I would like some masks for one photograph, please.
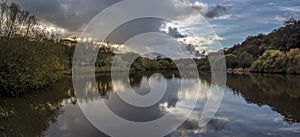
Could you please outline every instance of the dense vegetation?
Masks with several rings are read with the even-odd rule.
[[[111,71],[111,69],[113,61],[118,65],[113,67],[119,67],[116,69],[124,70],[124,68],[128,68],[128,65],[130,65],[130,70],[133,71],[157,70],[177,70],[177,68],[192,68],[191,64],[190,63],[191,59],[183,59],[173,60],[169,58],[155,57],[150,58],[148,57],[143,57],[140,55],[136,53],[128,52],[129,53],[115,54],[112,49],[108,50],[106,49],[109,47],[100,47],[100,49],[98,53],[98,55],[95,66],[96,66],[96,70],[99,72],[107,72]],[[128,62],[128,61],[133,59],[134,61],[132,62]]]
[[[7,118],[7,114],[5,114],[1,112],[0,113],[0,122],[5,119]],[[1,136],[1,131],[6,129],[3,127],[5,126],[0,125],[0,134]]]
[[[132,62],[127,62],[127,59],[130,58],[136,58],[134,61],[130,66],[130,70],[132,71],[136,71],[155,70],[173,70],[177,69],[177,67],[174,62],[170,59],[169,58],[159,59],[151,59],[143,57],[142,58],[139,54],[133,53],[127,53],[115,55],[115,53],[111,52],[101,52],[101,50],[98,54],[98,57],[96,63],[96,67],[98,72],[107,72],[111,71],[112,64],[113,60],[118,64],[117,67],[119,67],[120,70],[122,70],[122,68],[126,68],[129,66],[126,66]]]
[[[0,56],[0,84],[1,82],[0,91],[0,95],[8,95],[12,96],[17,95],[27,90],[39,88],[46,86],[62,78],[64,74],[69,71],[70,65],[70,55],[69,57],[70,48],[56,43],[45,41],[30,41],[25,38],[10,38],[2,37],[0,40],[0,47],[1,51]]]
[[[19,5],[12,3],[9,6],[5,1],[0,4],[0,81],[0,96],[13,96],[21,94],[26,91],[39,88],[44,87],[62,78],[64,74],[70,71],[70,57],[73,53],[71,48],[58,43],[56,42],[57,35],[51,34],[38,24],[38,19],[27,11],[21,10]]]
[[[256,36],[249,36],[243,43],[235,45],[231,48],[226,51],[227,54],[231,53],[235,55],[238,55],[239,53],[246,52],[250,54],[255,58],[257,58],[263,54],[266,50],[279,50],[285,52],[290,51],[290,49],[296,48],[300,48],[300,22],[293,18],[290,19],[289,19],[285,22],[285,26],[275,30],[269,34],[265,35],[266,34],[260,34]]]
[[[0,121],[7,117],[5,114],[0,112]]]
[[[254,62],[250,69],[251,71],[256,72],[264,72],[283,73],[296,74],[300,74],[300,52],[299,48],[295,48],[297,49],[292,49],[288,52],[285,55],[285,53],[278,50],[268,50]]]
[[[256,36],[249,36],[245,41],[240,44],[235,45],[231,48],[224,50],[226,60],[227,68],[233,69],[237,69],[239,68],[243,69],[247,69],[252,72],[269,73],[279,73],[300,74],[299,70],[300,68],[300,60],[299,58],[300,54],[299,50],[300,46],[300,22],[293,18],[292,18],[285,21],[285,26],[273,31],[269,34],[260,34]],[[196,62],[199,64],[199,69],[210,70],[208,59],[201,59]]]

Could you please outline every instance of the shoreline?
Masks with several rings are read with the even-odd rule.
[[[276,72],[278,73],[274,72],[260,72],[250,71],[250,69],[248,68],[239,68],[231,69],[233,68],[228,68],[227,70],[227,74],[243,74],[241,75],[246,74],[273,74],[290,75],[300,75],[300,73],[282,73]],[[95,70],[95,74],[108,73],[112,72],[111,71],[111,70],[107,68],[103,69],[105,68],[96,68]],[[156,69],[158,70],[152,69],[154,70],[131,70],[129,71],[136,72],[153,71],[176,71],[176,69]],[[204,70],[198,69],[199,72],[204,72],[211,73],[211,71],[209,70]],[[125,70],[123,70],[118,70],[118,72],[121,72]],[[72,72],[69,74],[67,75],[72,75]]]
[[[239,68],[231,69],[233,68],[228,68],[227,71],[228,74],[273,74],[288,75],[300,75],[300,73],[288,73],[284,72],[286,73],[280,72],[260,72],[252,71],[248,68]]]

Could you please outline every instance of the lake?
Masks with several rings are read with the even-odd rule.
[[[184,112],[185,108],[182,104],[182,94],[180,90],[180,83],[189,83],[194,78],[188,79],[181,79],[178,73],[174,71],[160,72],[153,72],[149,71],[144,73],[131,73],[129,80],[130,85],[138,94],[145,95],[149,90],[149,84],[150,76],[155,73],[161,73],[166,80],[167,85],[165,94],[155,105],[145,108],[140,108],[132,106],[122,101],[114,91],[116,89],[124,88],[125,81],[120,80],[116,85],[113,84],[109,74],[99,74],[96,78],[99,97],[87,96],[76,98],[74,92],[71,78],[64,79],[49,88],[31,93],[22,97],[10,98],[2,98],[0,101],[0,112],[8,112],[9,117],[0,123],[6,130],[0,130],[0,136],[17,137],[38,137],[42,136],[51,137],[100,137],[106,135],[93,126],[87,119],[79,107],[78,102],[93,102],[99,100],[105,100],[107,105],[114,113],[123,118],[131,121],[140,122],[145,122],[160,118],[170,112],[168,110],[174,108],[178,108]],[[209,73],[200,73],[202,89],[195,89],[195,87],[190,87],[191,90],[199,90],[199,99],[192,115],[175,131],[167,136],[174,137],[184,136],[195,137],[202,136],[206,137],[221,136],[242,136],[247,137],[258,136],[300,136],[300,76],[290,75],[264,74],[252,74],[246,75],[228,74],[223,101],[214,117],[205,128],[198,127],[198,120],[207,98],[205,91],[206,88],[212,86],[210,82],[211,78]],[[186,99],[194,95],[185,94]]]

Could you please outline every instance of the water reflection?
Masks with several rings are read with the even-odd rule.
[[[167,80],[168,85],[167,92],[157,105],[145,108],[139,108],[129,105],[121,100],[115,92],[116,88],[121,88],[125,81],[120,80],[119,85],[113,85],[109,74],[101,74],[96,77],[97,83],[97,90],[91,90],[99,92],[89,93],[83,93],[80,98],[75,98],[71,80],[65,79],[53,86],[40,92],[35,92],[24,97],[14,98],[4,98],[0,99],[0,112],[9,112],[9,118],[0,122],[7,130],[0,131],[0,136],[27,137],[32,137],[47,136],[51,137],[62,136],[67,137],[106,136],[96,129],[85,117],[78,106],[78,101],[85,102],[92,102],[98,99],[105,99],[108,107],[119,116],[129,120],[141,122],[156,119],[161,117],[168,113],[172,112],[172,108],[179,108],[183,113],[188,104],[183,107],[180,105],[182,96],[192,99],[195,96],[188,94],[180,94],[178,84],[184,80],[186,84],[190,83],[189,79],[181,79],[178,72],[160,72]],[[228,75],[227,84],[228,87],[222,104],[219,111],[214,119],[210,121],[207,127],[201,128],[198,124],[200,115],[206,100],[206,96],[205,92],[201,92],[200,99],[191,117],[169,136],[232,136],[251,136],[255,135],[260,136],[296,136],[300,134],[300,91],[299,76],[287,75],[263,75],[259,74],[243,75],[236,75],[232,74]],[[152,74],[158,72],[149,72],[145,73],[131,73],[129,77],[130,86],[139,94],[146,94],[149,89],[147,82]],[[201,86],[210,87],[210,73],[201,73]],[[87,82],[86,88],[93,88]],[[94,98],[96,94],[100,98]]]
[[[204,90],[199,88],[200,81],[194,78],[180,78],[175,76],[174,72],[163,73],[160,75],[153,75],[157,72],[151,72],[149,76],[145,75],[141,78],[137,80],[143,85],[134,86],[135,91],[132,91],[132,85],[128,86],[128,80],[133,78],[129,78],[117,77],[113,82],[112,91],[108,92],[108,98],[102,98],[96,93],[96,89],[91,86],[93,82],[89,80],[89,76],[82,76],[75,80],[82,83],[77,87],[75,92],[80,103],[81,108],[86,112],[85,114],[91,122],[97,121],[97,123],[92,123],[97,127],[102,129],[108,127],[115,127],[113,128],[109,128],[119,133],[126,132],[123,127],[130,128],[130,133],[136,129],[131,127],[141,127],[136,124],[139,123],[151,121],[150,124],[155,123],[155,126],[148,126],[150,127],[157,128],[155,133],[162,133],[174,130],[184,122],[185,117],[193,110],[193,106],[196,102],[200,93],[200,97],[206,97]],[[164,79],[165,75],[167,78],[170,73],[172,78],[165,80],[166,84],[166,92],[162,94],[161,98],[154,105],[143,107],[136,106],[124,101],[122,98],[122,94],[128,94],[128,92],[148,92],[149,86],[144,83],[149,83],[151,87],[151,93],[157,93],[159,89],[163,87],[159,83],[155,83],[160,79]],[[160,124],[165,122],[168,126],[159,127]],[[151,81],[154,81],[154,85],[151,86]],[[198,116],[194,119],[199,119],[199,114]],[[108,123],[105,125],[98,123]],[[98,101],[93,101],[94,99],[98,99]],[[128,124],[132,124],[134,126],[129,126]],[[159,122],[162,118],[163,122]],[[206,85],[202,85],[203,88]],[[158,122],[157,119],[161,119]]]
[[[51,124],[55,124],[57,121],[57,117],[64,113],[61,109],[63,106],[63,102],[69,99],[72,95],[70,81],[66,80],[61,80],[57,85],[50,88],[45,92],[40,93],[38,92],[32,94],[24,97],[12,98],[5,98],[0,100],[0,112],[8,112],[9,118],[3,121],[2,121],[0,125],[2,125],[5,127],[5,131],[1,134],[4,136],[13,137],[30,137],[43,136]]]
[[[299,111],[300,105],[300,76],[290,75],[278,75],[272,74],[274,75],[260,74],[253,74],[249,75],[228,75],[228,81],[227,85],[234,90],[237,94],[241,94],[245,99],[249,103],[253,103],[259,106],[267,105],[271,107],[275,111],[279,112],[284,116],[284,120],[288,123],[300,123],[300,109]]]

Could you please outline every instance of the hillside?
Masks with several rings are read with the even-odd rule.
[[[235,45],[231,48],[226,51],[225,54],[233,54],[237,55],[243,51],[247,52],[255,57],[259,57],[260,56],[267,50],[273,50],[288,51],[293,48],[300,48],[300,21],[293,19],[288,20],[290,21],[286,21],[285,26],[275,30],[272,32],[266,35],[262,34],[260,34],[256,36],[249,36],[245,41],[240,44]]]
[[[249,36],[245,41],[240,44],[235,45],[231,48],[225,51],[226,60],[227,64],[227,68],[233,68],[231,69],[240,68],[249,68],[250,72],[271,73],[279,73],[300,74],[300,21],[294,19],[290,19],[285,22],[285,26],[275,30],[267,35],[261,34],[254,36]]]

